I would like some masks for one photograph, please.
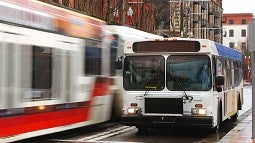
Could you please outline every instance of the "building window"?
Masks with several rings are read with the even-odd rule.
[[[247,30],[243,29],[241,31],[241,37],[246,37],[246,31]]]
[[[244,24],[246,24],[246,19],[242,19],[241,23]]]
[[[229,46],[230,48],[234,48],[235,43],[233,42],[229,42]]]
[[[229,30],[229,37],[234,37],[234,30]]]
[[[246,42],[242,42],[241,45],[242,52],[243,50],[244,52],[247,48],[246,47]]]
[[[229,24],[234,24],[234,20],[233,19],[229,19]]]

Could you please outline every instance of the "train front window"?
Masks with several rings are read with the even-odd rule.
[[[151,90],[163,90],[165,86],[165,76],[164,72],[165,70],[164,65],[165,61],[163,56],[154,55],[152,56],[129,56],[125,58],[124,63],[123,77],[124,85],[124,89],[127,90],[134,90],[138,91]]]
[[[211,85],[212,80],[211,75],[211,68],[210,59],[208,56],[204,55],[195,56],[193,55],[177,55],[173,56],[169,56],[166,63],[167,72],[166,75],[166,83],[167,87],[169,90],[178,91],[185,91],[183,90],[190,91],[207,91],[211,89],[212,83]]]

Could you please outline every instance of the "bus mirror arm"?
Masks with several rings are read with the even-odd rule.
[[[116,61],[114,63],[115,69],[120,70],[122,69],[123,57],[123,56],[119,57],[118,57]]]
[[[216,91],[218,92],[222,92],[222,87],[218,86],[216,86]]]

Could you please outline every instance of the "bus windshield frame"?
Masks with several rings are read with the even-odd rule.
[[[125,57],[124,61],[123,78],[123,86],[125,90],[130,91],[147,91],[149,90],[160,91],[166,88],[171,91],[209,91],[212,87],[212,81],[211,66],[210,57],[206,55],[171,55],[166,58],[162,55],[148,55],[144,56],[129,56]]]

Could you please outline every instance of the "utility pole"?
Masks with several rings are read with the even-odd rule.
[[[248,47],[251,53],[251,57],[252,71],[255,71],[255,38],[254,40],[255,34],[255,20],[253,20],[249,25],[249,32]],[[255,72],[251,72],[252,74],[252,139],[255,139],[255,105],[254,107],[255,103]]]

